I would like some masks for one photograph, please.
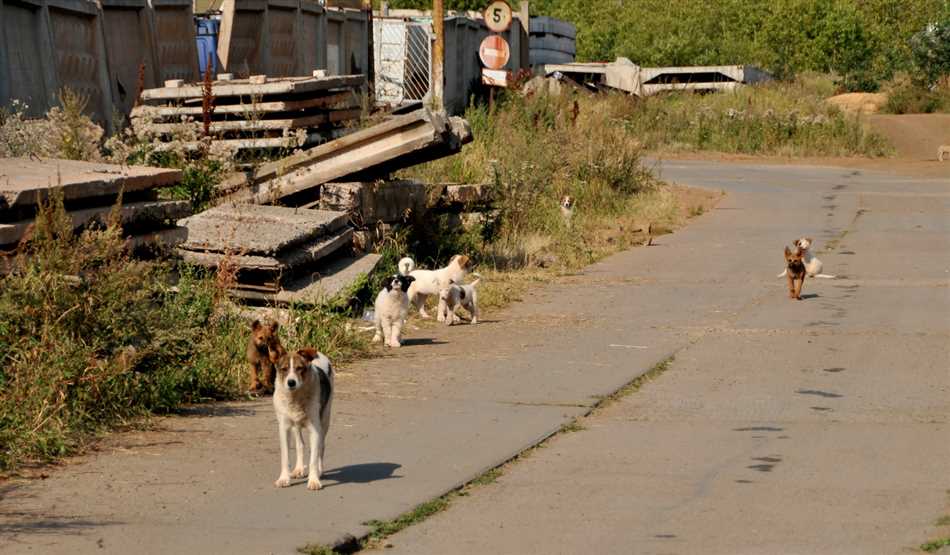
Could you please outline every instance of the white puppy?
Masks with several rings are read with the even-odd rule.
[[[815,256],[811,252],[810,247],[813,243],[813,239],[809,237],[804,237],[799,239],[795,240],[794,245],[800,248],[804,251],[804,256],[803,260],[805,267],[806,273],[808,277],[819,278],[833,279],[837,276],[821,273],[824,264]],[[776,277],[783,277],[787,275],[787,267],[782,273]]]
[[[414,270],[410,274],[415,279],[408,291],[410,302],[419,310],[419,314],[424,318],[430,317],[425,310],[425,303],[429,295],[438,295],[442,289],[449,287],[453,283],[459,283],[463,281],[468,272],[470,264],[470,258],[465,255],[454,255],[446,267],[435,270]],[[441,314],[438,321],[442,321]]]
[[[409,257],[405,257],[400,259],[398,263],[398,273],[401,275],[409,275],[415,268],[415,264],[413,260]]]
[[[459,318],[457,312],[459,307],[465,308],[471,314],[471,324],[476,324],[478,319],[477,296],[477,292],[476,288],[480,281],[481,276],[474,272],[474,275],[478,278],[473,283],[460,285],[452,283],[449,287],[442,289],[439,294],[439,301],[438,310],[439,320],[444,322],[448,325],[454,324]]]
[[[376,332],[372,342],[384,341],[388,347],[401,347],[402,328],[408,315],[409,305],[409,297],[407,293],[410,289],[411,284],[415,281],[415,277],[397,274],[390,277],[385,281],[383,289],[378,293],[374,306],[375,317],[374,321]]]
[[[273,400],[279,430],[281,465],[279,476],[274,485],[278,487],[290,486],[290,479],[308,476],[307,488],[311,490],[321,489],[320,477],[323,471],[323,458],[330,419],[334,379],[332,366],[328,358],[314,349],[303,349],[292,353],[285,353],[278,361]],[[296,464],[292,471],[288,472],[289,450],[289,433],[293,433],[296,441]],[[308,430],[310,451],[309,468],[304,467],[304,445],[302,431]]]

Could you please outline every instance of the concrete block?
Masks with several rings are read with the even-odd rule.
[[[111,195],[115,195],[122,191],[127,193],[172,185],[181,180],[181,170],[135,166],[122,166],[110,164],[53,159],[40,161],[26,158],[0,159],[0,210],[38,204],[40,200],[48,198],[51,191],[55,189],[61,190],[65,201]]]
[[[357,223],[365,225],[372,225],[379,221],[389,223],[402,221],[408,214],[424,210],[426,202],[426,185],[411,181],[392,181],[390,182],[364,182],[332,183],[324,184],[321,190],[320,207],[326,210],[337,210],[349,212]]]
[[[275,255],[288,248],[336,231],[345,226],[348,218],[345,213],[332,211],[301,209],[273,206],[228,204],[216,207],[182,220],[178,224],[188,228],[189,236],[181,248],[196,251],[228,252],[243,255],[253,254]]]
[[[445,186],[442,195],[442,201],[447,204],[469,205],[482,204],[490,202],[492,198],[492,193],[491,186],[487,184],[451,184]]]

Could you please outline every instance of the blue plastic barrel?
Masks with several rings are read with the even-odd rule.
[[[219,34],[220,21],[215,19],[200,17],[196,19],[196,37],[198,57],[198,63],[200,74],[204,76],[209,55],[211,56],[212,68],[212,74],[216,74],[220,65],[216,53],[218,32]]]

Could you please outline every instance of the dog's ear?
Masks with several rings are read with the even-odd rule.
[[[270,331],[272,334],[276,334],[278,330],[279,326],[279,322],[272,322],[270,325]]]
[[[405,278],[406,282],[411,284],[412,282],[416,281],[416,278],[413,276],[405,276]]]
[[[809,244],[815,243],[814,242],[813,238],[809,237],[804,238],[807,240]]]
[[[390,275],[390,277],[385,278],[382,284],[383,288],[387,291],[391,291],[392,289],[392,283],[393,279]]]
[[[313,348],[305,348],[297,351],[297,354],[303,358],[308,364],[312,361],[317,358],[319,354],[317,350]]]
[[[800,239],[795,239],[793,243],[793,246],[798,247],[800,243]]]
[[[251,326],[252,331],[257,332],[262,326],[260,322],[258,319],[254,320]]]
[[[470,257],[466,255],[457,255],[458,259],[458,263],[461,268],[468,268],[470,263]]]
[[[787,245],[784,250],[785,257],[787,258],[791,256],[791,252]],[[797,241],[796,242],[797,244]]]

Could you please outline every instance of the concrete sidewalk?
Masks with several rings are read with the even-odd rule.
[[[542,553],[867,554],[912,552],[936,533],[935,519],[948,513],[950,373],[950,181],[916,181],[830,169],[720,166],[679,162],[665,166],[666,177],[692,184],[726,187],[734,192],[714,212],[657,248],[626,253],[593,267],[590,274],[625,275],[632,283],[616,287],[629,311],[639,314],[639,333],[653,328],[692,338],[664,374],[633,394],[583,420],[584,431],[562,435],[507,470],[495,483],[476,489],[445,512],[387,539],[387,553]],[[781,245],[804,233],[816,237],[827,272],[843,275],[843,280],[806,280],[804,302],[785,299],[785,282],[773,277],[782,270]]]
[[[852,175],[851,170],[727,166],[680,163],[665,166],[665,178],[733,190],[716,209],[676,234],[659,238],[655,247],[629,251],[525,296],[524,301],[486,318],[483,324],[440,329],[430,337],[414,335],[398,356],[357,364],[340,372],[327,455],[326,489],[313,493],[300,484],[286,490],[273,489],[278,463],[276,431],[269,402],[218,405],[205,414],[162,420],[160,431],[125,435],[114,447],[57,470],[47,480],[5,484],[0,492],[0,553],[193,553],[292,553],[306,543],[332,544],[349,534],[362,535],[370,519],[389,519],[478,475],[588,411],[600,395],[608,394],[676,351],[682,365],[687,347],[714,336],[775,338],[777,342],[746,348],[741,367],[760,365],[760,372],[780,372],[796,358],[776,347],[806,337],[843,332],[843,340],[866,328],[874,338],[895,321],[920,325],[894,334],[947,337],[947,210],[950,188],[935,181],[896,180],[893,176]],[[712,381],[668,396],[670,404],[703,417],[707,397],[755,421],[781,417],[772,410],[813,394],[743,389],[735,351],[720,348],[700,364]],[[783,298],[781,244],[812,230],[820,247],[848,232],[835,251],[822,257],[829,271],[850,275],[852,280],[806,282],[807,301],[795,304]],[[935,419],[946,433],[947,381],[901,381],[894,372],[867,383],[877,391],[913,394],[924,418]],[[937,483],[944,474],[927,472],[933,491],[917,499],[916,515],[940,516],[936,499],[948,485]],[[706,463],[697,444],[720,438],[684,428],[678,441],[693,448],[679,457]],[[867,221],[868,243],[851,244],[852,233]],[[641,461],[644,473],[664,470],[662,458]],[[887,216],[896,199],[912,203],[914,209]],[[829,350],[826,368],[853,365]],[[583,501],[589,491],[561,498],[564,509]],[[552,489],[579,479],[577,474],[559,476]],[[923,360],[944,352],[939,350],[908,353]],[[457,545],[431,545],[435,552],[457,552]],[[795,389],[825,391],[819,384],[802,383]],[[397,541],[413,552],[431,546]],[[616,442],[638,445],[635,434]],[[712,394],[731,383],[721,398]],[[816,418],[832,418],[806,408]],[[598,477],[595,465],[584,472]]]

